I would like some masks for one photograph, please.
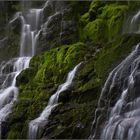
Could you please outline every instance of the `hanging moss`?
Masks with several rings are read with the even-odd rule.
[[[116,37],[121,34],[123,22],[127,12],[128,12],[128,5],[125,5],[111,2],[107,3],[108,2],[94,1],[96,2],[92,2],[90,8],[89,12],[85,14],[81,17],[81,25],[85,25],[84,29],[81,32],[81,40],[97,42],[104,42],[113,40]],[[91,14],[90,12],[92,12],[92,16]],[[96,17],[94,15],[95,13]]]
[[[95,42],[106,41],[107,39],[107,25],[105,20],[99,19],[95,19],[97,20],[88,23],[83,30],[81,34],[81,40],[91,41]]]
[[[102,13],[99,17],[104,19],[107,20],[108,30],[109,30],[108,33],[109,33],[108,36],[109,40],[111,40],[115,37],[121,34],[123,22],[127,12],[128,12],[128,6],[126,5],[119,5],[115,4],[111,4],[106,6],[105,6],[102,11]]]
[[[81,26],[84,27],[89,21],[89,12],[85,13],[85,14],[81,16],[80,21]]]

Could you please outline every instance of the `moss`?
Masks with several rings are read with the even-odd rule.
[[[83,28],[89,21],[89,12],[86,13],[80,17],[80,23]]]
[[[102,39],[102,41],[106,41],[107,40],[107,36],[105,36],[105,35],[107,31],[106,28],[107,30],[107,25],[105,21],[101,19],[95,19],[97,20],[88,23],[83,30],[83,32],[81,38],[83,40],[96,42],[100,42]]]
[[[86,47],[83,43],[76,43],[78,44],[70,45],[66,45],[60,48],[53,49],[50,51],[44,54],[45,63],[40,66],[39,65],[39,69],[36,74],[34,80],[34,82],[40,82],[45,83],[49,81],[55,83],[60,83],[60,81],[62,81],[64,77],[62,76],[64,75],[68,72],[68,68],[69,69],[75,65],[76,65],[76,63],[81,61],[85,58],[83,58]],[[58,76],[59,73],[59,78]]]
[[[57,48],[51,50],[39,56],[35,56],[31,61],[32,69],[35,69],[35,77],[30,79],[27,84],[21,84],[19,88],[20,92],[19,99],[9,120],[9,123],[11,126],[8,131],[8,138],[17,138],[20,134],[20,138],[26,138],[28,122],[33,119],[37,117],[47,105],[47,102],[49,98],[56,90],[59,84],[63,82],[66,78],[67,73],[78,63],[83,60],[87,60],[85,62],[77,74],[74,85],[73,86],[73,90],[69,90],[69,97],[67,100],[71,105],[67,106],[65,102],[61,104],[62,110],[59,108],[58,112],[52,114],[50,119],[53,123],[57,117],[57,122],[60,121],[60,125],[56,124],[51,132],[48,132],[48,137],[51,138],[68,138],[68,137],[75,138],[81,138],[80,134],[83,133],[82,138],[86,138],[88,134],[90,128],[89,123],[91,118],[91,113],[90,111],[93,105],[95,108],[99,94],[99,90],[104,81],[109,69],[118,61],[124,58],[124,54],[128,54],[134,44],[136,44],[139,40],[139,35],[125,35],[116,39],[114,42],[106,44],[106,45],[93,55],[90,46],[87,47],[86,45],[80,42],[72,45],[67,45]],[[69,107],[76,103],[80,107],[72,106],[73,110],[68,113]],[[84,129],[76,127],[80,124],[84,125]],[[29,75],[33,73],[29,73],[25,70],[22,74],[27,76],[26,71]],[[41,61],[40,64],[36,62],[37,60]],[[61,115],[61,111],[66,113]],[[76,136],[75,134],[79,134]],[[20,129],[17,128],[20,127]]]
[[[128,1],[128,5],[130,10],[131,11],[139,9],[140,5],[140,2],[138,1]]]
[[[19,95],[19,99],[14,108],[13,112],[10,117],[8,122],[9,124],[7,138],[20,138],[22,139],[27,137],[28,123],[31,120],[39,116],[42,111],[47,105],[49,98],[56,90],[60,84],[64,82],[69,71],[76,65],[80,62],[84,61],[77,73],[72,87],[67,91],[60,95],[59,102],[62,102],[53,111],[46,126],[46,129],[44,129],[42,137],[47,138],[53,139],[60,138],[87,138],[89,134],[94,112],[100,93],[101,88],[108,74],[121,60],[125,58],[127,54],[131,51],[132,47],[139,42],[140,35],[120,35],[121,31],[121,26],[125,15],[128,11],[127,3],[113,2],[106,3],[108,2],[93,1],[88,12],[81,16],[80,20],[82,28],[81,34],[80,34],[82,42],[78,42],[74,44],[61,46],[50,50],[34,57],[32,59],[30,63],[30,68],[22,72],[17,78],[17,84],[19,87],[20,94]],[[80,2],[72,2],[73,8]],[[77,13],[75,12],[80,9],[75,9],[72,14]],[[77,15],[75,20],[78,20],[79,15]],[[64,18],[69,19],[66,14]],[[58,38],[55,38],[57,42]]]
[[[19,138],[26,138],[25,134],[27,133],[27,129],[24,128],[27,127],[27,122],[32,119],[37,117],[47,105],[48,100],[51,95],[55,92],[59,84],[63,83],[63,82],[66,78],[68,72],[77,64],[87,58],[83,57],[87,55],[84,54],[87,53],[86,46],[85,44],[78,42],[78,43],[71,45],[67,45],[57,48],[53,49],[38,56],[33,57],[30,64],[31,68],[24,70],[17,78],[18,83],[20,83],[19,90],[20,92],[19,99],[10,118],[9,123],[10,125],[11,123],[13,127],[19,126],[19,121],[23,120],[25,124],[22,123],[21,132],[17,129],[13,135],[13,129],[12,127],[8,128],[10,129],[8,133],[8,138],[12,137],[12,138],[16,136],[16,133],[20,133],[21,137]]]
[[[133,46],[139,42],[139,35],[123,35],[111,43],[106,44],[103,48],[90,58],[83,64],[81,68],[77,74],[75,81],[74,86],[72,90],[68,92],[69,97],[67,98],[67,102],[63,102],[63,100],[61,100],[62,104],[52,114],[50,120],[50,122],[57,122],[57,124],[53,125],[53,130],[51,131],[47,131],[48,133],[47,132],[49,138],[85,138],[89,135],[90,125],[90,118],[91,120],[93,113],[92,115],[91,109],[94,113],[94,108],[97,103],[97,99],[98,99],[101,87],[102,86],[107,75],[115,65],[117,65],[121,60],[125,58],[128,53],[132,50]],[[59,126],[63,126],[62,128],[60,131]],[[66,93],[65,96],[67,96]],[[76,127],[79,126],[78,128]]]
[[[125,5],[112,4],[108,5],[105,5],[102,10],[102,12],[100,16],[101,17],[106,19],[110,19],[112,17],[116,15],[120,15],[126,13],[128,11],[128,7],[129,6]]]
[[[128,12],[128,6],[126,5],[111,4],[109,5],[105,5],[107,6],[103,7],[102,12],[102,14],[98,16],[101,18],[107,20],[108,30],[109,30],[108,33],[109,33],[108,36],[109,40],[113,40],[112,39],[120,34],[122,30],[122,25],[127,12]]]
[[[85,130],[85,129],[88,125],[87,126],[87,121],[91,119],[90,112],[88,109],[90,109],[90,107],[94,104],[88,103],[79,104],[75,103],[66,103],[65,105],[61,105],[57,106],[57,108],[52,112],[56,114],[56,115],[51,116],[50,121],[52,124],[49,125],[52,126],[53,126],[53,131],[49,130],[51,131],[48,130],[48,137],[51,139],[62,139],[71,138],[69,139],[78,138],[84,138],[88,137],[90,131],[89,128]],[[53,122],[55,120],[57,120],[57,124],[53,125]],[[62,112],[61,112],[62,110],[66,110]],[[58,111],[59,111],[59,113],[55,113]]]
[[[114,67],[114,65],[117,60],[121,60],[130,52],[131,52],[132,49],[134,45],[136,45],[139,41],[139,35],[123,35],[113,42],[108,44],[108,47],[106,47],[103,49],[102,50],[97,56],[95,65],[96,69],[97,74],[98,72],[98,77],[102,79],[105,79],[107,71],[110,71],[108,70],[112,68],[110,67]]]
[[[8,134],[7,139],[17,139],[21,138],[21,136],[19,132],[20,131],[16,131],[20,129],[19,128],[22,126],[18,125],[20,126],[16,126],[18,127],[14,129],[14,127]]]
[[[103,1],[93,0],[95,1],[92,1],[89,8],[89,12],[96,11],[97,14],[98,10],[106,4],[107,3]],[[109,2],[108,1],[108,3],[109,3]]]
[[[132,50],[133,46],[137,44],[139,42],[139,38],[140,36],[135,34],[136,35],[131,35],[123,35],[115,39],[113,42],[105,44],[105,46],[101,46],[104,48],[100,48],[96,55],[90,58],[79,72],[76,79],[75,85],[74,87],[76,92],[82,92],[82,93],[86,91],[96,89],[96,88],[99,89],[104,82],[107,75],[112,68],[116,66],[114,65],[119,63],[116,62],[121,62],[119,61],[125,58],[128,53]]]
[[[92,2],[88,13],[85,13],[81,18],[81,22],[84,23],[80,25],[82,26],[85,25],[84,29],[82,29],[81,34],[81,40],[88,42],[91,41],[98,43],[96,42],[102,42],[111,41],[116,37],[120,35],[122,31],[122,27],[124,19],[129,9],[128,5],[124,3],[125,4],[122,4],[110,2],[107,3],[99,1],[94,1],[96,2]],[[96,14],[96,18],[95,16]]]

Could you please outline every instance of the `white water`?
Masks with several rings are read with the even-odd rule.
[[[110,73],[102,90],[100,98],[98,103],[98,107],[96,111],[92,129],[93,129],[90,138],[94,139],[99,137],[100,134],[102,140],[124,139],[133,140],[140,139],[140,135],[139,131],[140,127],[140,95],[139,97],[140,90],[139,86],[140,78],[140,44],[138,44],[135,48],[126,59],[125,59]],[[117,100],[113,106],[110,104],[111,100],[110,97],[115,95]],[[108,117],[106,118],[106,122],[105,125],[102,121],[103,119],[105,122],[105,117]],[[101,134],[98,132],[102,131]]]
[[[42,9],[30,9],[27,13],[23,14],[22,12],[17,12],[13,19],[9,22],[10,24],[15,22],[14,21],[18,18],[21,19],[22,25],[21,37],[20,48],[20,53],[18,58],[14,58],[10,60],[7,62],[3,62],[0,66],[0,81],[1,79],[0,86],[0,137],[1,139],[2,129],[2,123],[6,121],[7,118],[12,111],[13,106],[14,104],[17,100],[18,94],[18,90],[16,86],[16,78],[20,73],[23,70],[29,67],[29,63],[31,58],[35,53],[36,49],[36,45],[38,37],[40,32]]]
[[[20,16],[22,23],[22,30],[21,41],[20,46],[21,44],[20,56],[33,56],[35,53],[35,49],[38,37],[40,32],[40,28],[41,20],[43,9],[30,9],[28,13],[24,16],[20,15]]]
[[[138,11],[132,18],[130,24],[130,31],[133,32],[139,33],[140,31],[140,24],[139,26],[140,20],[140,11]]]
[[[107,104],[106,100],[108,96],[112,95],[116,92],[120,97],[116,102],[109,112],[109,117],[105,124],[104,128],[102,128],[101,139],[104,140],[122,139],[135,140],[140,139],[140,132],[139,134],[140,126],[140,95],[139,97],[140,90],[139,86],[140,76],[140,45],[139,43],[136,47],[128,57],[111,72],[105,84],[101,94],[98,106],[98,109],[104,108]],[[94,139],[97,132],[95,131],[99,131],[97,125],[101,125],[99,119],[101,117],[101,113],[95,121],[94,119],[94,124],[96,121],[96,125],[93,137]],[[116,87],[116,89],[114,92],[114,87]],[[106,102],[106,105],[104,103]]]
[[[16,78],[22,70],[23,70],[29,66],[30,57],[19,57],[21,58],[16,58],[11,61],[11,60],[9,61],[1,67],[1,71],[0,76],[1,74],[0,78],[1,77],[5,75],[5,77],[2,84],[1,83],[0,96],[0,135],[1,133],[1,128],[2,122],[6,121],[7,118],[11,112],[14,104],[17,99],[18,94],[18,90],[16,86]],[[10,63],[11,67],[10,65],[11,72],[7,70],[5,73],[4,68],[6,71],[6,69],[8,70],[8,66]],[[1,134],[0,136],[1,138]]]
[[[29,132],[28,137],[31,139],[36,139],[37,137],[38,132],[39,128],[40,127],[41,127],[45,126],[48,120],[48,118],[51,113],[52,109],[58,105],[58,100],[60,93],[61,93],[67,90],[71,85],[75,76],[77,70],[81,64],[80,62],[79,64],[75,66],[75,68],[71,71],[69,73],[67,77],[66,82],[60,85],[57,90],[50,98],[47,106],[40,115],[39,117],[33,120],[29,123]]]
[[[136,13],[131,16],[129,16],[123,28],[125,30],[122,32],[127,33],[140,33],[140,11],[137,11]]]

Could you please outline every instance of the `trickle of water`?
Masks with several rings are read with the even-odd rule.
[[[134,32],[139,33],[140,31],[140,25],[139,27],[140,19],[140,11],[138,11],[132,18],[130,24],[130,28],[131,32]]]
[[[45,126],[48,120],[49,115],[50,116],[52,109],[56,107],[58,104],[58,100],[60,93],[67,90],[71,85],[75,76],[76,72],[80,66],[81,64],[80,62],[79,64],[75,66],[75,68],[71,71],[69,72],[67,77],[66,82],[60,85],[57,90],[50,98],[47,106],[43,111],[39,117],[33,120],[29,123],[29,128],[28,137],[31,139],[36,139],[38,134],[39,127],[41,127]]]
[[[133,16],[129,16],[124,26],[124,31],[122,32],[127,33],[140,33],[140,11],[137,11]]]

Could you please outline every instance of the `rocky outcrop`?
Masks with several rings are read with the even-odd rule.
[[[9,60],[9,59],[17,56],[19,49],[19,43],[20,39],[19,36],[20,32],[18,32],[13,28],[9,25],[9,21],[11,20],[15,13],[16,12],[20,10],[18,9],[21,9],[20,5],[18,1],[1,1],[0,4],[0,28],[1,26],[0,31],[0,62],[5,60]]]
[[[38,46],[37,52],[40,52],[51,49],[52,48],[57,47],[62,45],[71,44],[79,40],[79,17],[83,12],[87,10],[87,4],[88,6],[90,2],[74,2],[58,1],[60,2],[54,1],[48,1],[44,9],[43,15],[43,22],[41,31],[38,43],[39,48]],[[77,5],[79,5],[79,8],[77,8]]]

